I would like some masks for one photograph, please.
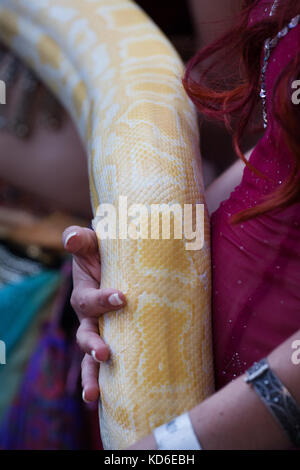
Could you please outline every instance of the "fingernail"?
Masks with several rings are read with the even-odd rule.
[[[77,232],[72,232],[68,234],[65,240],[64,245],[66,247],[70,239],[77,235]]]
[[[82,394],[82,398],[84,402],[88,404],[89,402],[90,401],[86,400],[85,393],[85,389],[83,389]]]
[[[97,351],[93,350],[91,351],[91,355],[93,358],[97,363],[101,363],[101,362],[96,356],[96,352]]]
[[[119,293],[113,293],[115,294],[111,294],[108,299],[109,303],[114,306],[118,306],[123,304],[123,302],[120,298],[118,294]]]

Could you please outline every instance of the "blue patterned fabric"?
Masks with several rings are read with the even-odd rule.
[[[45,270],[35,275],[29,276],[17,283],[6,285],[0,289],[0,339],[5,342],[7,361],[11,352],[15,346],[26,332],[31,322],[45,304],[57,290],[60,280],[60,275],[59,271],[53,270]]]

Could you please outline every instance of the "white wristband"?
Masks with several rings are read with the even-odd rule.
[[[188,413],[185,413],[180,416],[175,418],[168,423],[154,429],[153,434],[158,446],[158,450],[202,450],[199,442],[196,436]]]

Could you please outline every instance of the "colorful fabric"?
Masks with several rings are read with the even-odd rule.
[[[40,336],[41,328],[44,322],[50,318],[52,311],[52,301],[51,301],[42,309],[41,309],[31,323],[27,331],[20,340],[9,356],[9,361],[4,365],[0,366],[0,427],[10,407],[18,391],[26,370],[29,360],[33,353],[35,347]]]
[[[56,292],[61,278],[60,272],[56,270],[47,270],[38,262],[22,257],[13,251],[5,244],[0,244],[0,339],[6,343],[6,364],[0,367],[0,424],[14,397],[20,383],[21,378],[38,336],[41,323],[49,313],[49,308]]]
[[[0,307],[1,311],[0,322],[0,338],[6,343],[6,352],[8,361],[12,350],[26,332],[33,319],[53,295],[57,289],[60,281],[60,273],[54,270],[45,270],[37,274],[30,276],[17,283],[7,285],[0,290]]]
[[[82,448],[86,435],[83,431],[84,425],[81,401],[76,388],[74,393],[67,390],[66,382],[70,365],[74,356],[74,347],[67,341],[64,332],[58,328],[54,330],[48,330],[39,344],[30,362],[17,398],[14,403],[0,432],[0,448],[4,449],[43,450],[70,450]]]
[[[71,289],[70,264],[63,266],[59,291],[54,304],[52,318],[44,327],[44,331],[30,359],[18,393],[7,413],[0,429],[0,448],[4,449],[41,450],[70,450],[87,448],[90,435],[88,431],[83,432],[85,421],[85,415],[81,398],[79,382],[81,355],[75,343],[75,336],[76,320],[68,301]]]

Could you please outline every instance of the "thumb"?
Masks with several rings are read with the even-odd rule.
[[[70,226],[63,232],[62,239],[65,250],[74,255],[80,256],[93,255],[98,254],[98,244],[97,237],[94,231],[88,228],[77,226]]]

